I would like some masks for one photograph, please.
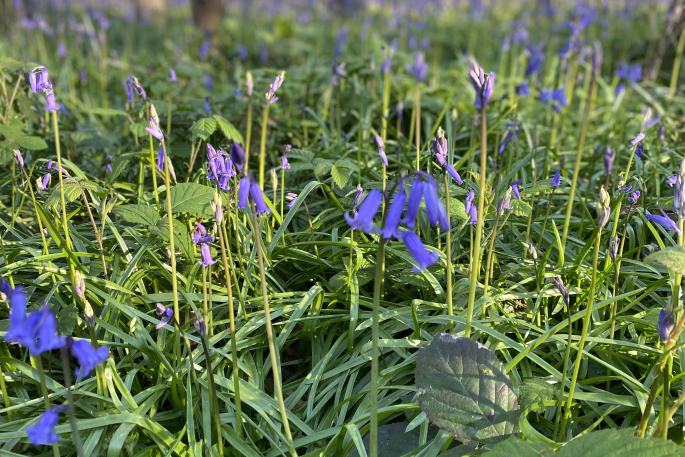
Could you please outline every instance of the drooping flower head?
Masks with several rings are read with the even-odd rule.
[[[469,73],[473,87],[476,92],[476,97],[474,106],[478,111],[487,105],[494,89],[495,73],[492,72],[486,77],[482,68],[473,60],[470,65],[470,69]]]
[[[656,223],[660,225],[666,229],[676,231],[679,235],[681,232],[677,225],[662,209],[662,216],[651,214],[645,215],[648,221]]]
[[[287,205],[288,209],[291,209],[294,204],[295,204],[298,197],[298,195],[294,193],[288,193],[287,195],[286,193],[286,198],[289,202]]]
[[[30,442],[35,446],[44,445],[51,445],[55,443],[60,439],[60,435],[54,433],[54,427],[59,423],[59,414],[67,411],[67,405],[60,405],[44,412],[34,425],[27,427],[26,432]]]
[[[399,229],[399,225],[401,221],[401,217],[406,203],[406,195],[404,189],[400,183],[400,190],[395,194],[387,214],[384,227],[376,232],[383,236],[384,241],[393,238],[399,239],[401,236]]]
[[[610,146],[606,146],[606,147],[603,159],[604,163],[604,175],[609,176],[613,170],[614,160],[616,155],[614,150]]]
[[[629,197],[629,201],[630,201],[632,205],[636,205],[638,200],[640,196],[640,192],[641,191],[637,190],[634,192]]]
[[[608,221],[611,213],[610,202],[610,196],[606,191],[604,187],[600,188],[600,200],[597,207],[598,217],[598,226],[600,229],[604,227]]]
[[[14,290],[8,287],[4,291],[8,298],[11,310],[8,330],[4,339],[9,343],[16,343],[28,349],[32,356],[37,356],[44,352],[62,348],[66,343],[65,337],[57,335],[58,328],[56,319],[48,305],[44,305],[39,311],[35,311],[26,316],[27,302],[26,295],[22,286],[17,286]]]
[[[560,293],[564,302],[568,308],[570,302],[570,298],[569,293],[562,280],[561,277],[557,276],[551,279],[551,280],[556,287]]]
[[[665,309],[661,309],[658,320],[658,331],[661,343],[665,343],[669,340],[670,334],[674,327],[675,322],[675,318],[673,312]]]
[[[556,188],[560,187],[561,181],[561,174],[560,172],[556,172],[552,179],[552,184],[554,188]]]
[[[423,53],[415,53],[414,58],[414,65],[405,65],[405,70],[411,74],[416,78],[419,83],[423,81],[428,67],[427,63],[425,62]]]
[[[170,75],[169,80],[169,82],[177,82],[178,80],[175,69],[174,68],[170,68],[169,71]]]
[[[428,252],[418,235],[411,231],[402,233],[402,239],[407,250],[418,264],[418,267],[414,266],[412,270],[416,273],[419,273],[431,265],[438,261],[439,255],[437,251]]]
[[[14,149],[13,152],[13,154],[15,161],[19,167],[23,169],[24,167],[24,161],[20,151],[16,149]]]
[[[617,236],[612,235],[609,239],[608,244],[609,242],[609,254],[612,261],[612,262],[616,263],[616,258],[618,254],[619,242],[619,240]]]
[[[375,189],[371,190],[359,207],[355,218],[348,213],[344,215],[347,222],[353,229],[361,231],[368,234],[372,233],[374,229],[373,224],[373,219],[377,213],[383,198],[383,195],[381,191]]]
[[[73,342],[71,349],[72,353],[79,363],[80,367],[75,370],[76,378],[82,378],[88,376],[90,372],[109,357],[109,349],[105,346],[101,346],[96,350],[88,340],[79,340]]]
[[[173,308],[168,308],[162,305],[162,303],[156,303],[156,311],[157,315],[161,318],[160,322],[154,328],[159,329],[163,327],[170,321],[174,314]]]

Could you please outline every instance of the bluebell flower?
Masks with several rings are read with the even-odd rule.
[[[437,195],[437,189],[435,183],[431,181],[427,181],[423,186],[426,211],[430,225],[434,226],[439,223],[443,230],[449,230],[449,223],[444,205]]]
[[[384,149],[379,149],[379,155],[381,159],[383,166],[386,167],[388,166],[388,160],[386,155]]]
[[[671,187],[673,187],[676,182],[678,175],[675,175],[668,178],[667,179],[667,184]]]
[[[445,167],[448,173],[459,185],[463,184],[463,181],[459,174],[456,170],[453,165],[449,164]]]
[[[410,228],[414,228],[418,214],[421,202],[423,198],[425,184],[420,178],[413,181],[410,191],[405,218],[400,221],[406,224]]]
[[[204,83],[208,91],[211,92],[213,91],[214,83],[213,85],[213,80],[210,74],[208,73],[204,75]]]
[[[644,144],[645,143],[641,142],[639,143],[638,143],[635,149],[635,155],[641,159],[645,158],[644,157]]]
[[[283,72],[275,78],[273,83],[270,86],[268,91],[265,96],[268,103],[271,104],[278,100],[278,97],[275,97],[276,91],[280,88],[284,81],[285,72]]]
[[[564,107],[568,105],[568,102],[563,87],[559,87],[561,88],[555,89],[552,93],[553,108],[558,112],[561,112],[561,107]]]
[[[495,73],[492,72],[486,77],[482,68],[478,66],[475,62],[471,62],[469,73],[473,87],[476,92],[476,97],[474,106],[478,111],[483,107],[487,106],[490,98],[491,98],[494,87]]]
[[[201,58],[205,58],[207,55],[211,47],[211,43],[207,41],[204,41],[198,50],[198,56]]]
[[[223,174],[220,179],[218,185],[219,188],[227,193],[230,189],[229,181],[231,177],[227,174]]]
[[[56,111],[60,109],[60,107],[56,102],[54,94],[54,92],[50,90],[46,94],[46,99],[47,105],[46,109],[48,112],[52,112]]]
[[[256,211],[253,215],[262,215],[266,213],[270,213],[271,211],[267,206],[264,199],[263,193],[258,183],[252,183],[250,186],[250,195],[256,207]]]
[[[642,78],[642,68],[640,64],[629,65],[624,62],[620,62],[618,67],[615,72],[615,76],[616,76],[620,79],[620,83],[617,86],[615,92],[616,94],[620,94],[625,88],[626,82],[632,85],[638,83]]]
[[[13,154],[15,161],[20,168],[23,169],[24,167],[24,161],[20,151],[16,149],[13,149]]]
[[[212,258],[211,253],[211,249],[209,243],[201,243],[200,248],[202,259],[198,261],[199,264],[205,267],[209,266],[216,263],[216,260]]]
[[[238,49],[238,55],[241,60],[245,60],[246,59],[248,55],[248,51],[246,47],[242,45],[240,45]]]
[[[247,209],[248,198],[250,190],[250,177],[245,177],[240,180],[239,184],[238,195],[238,203],[237,208],[242,209]]]
[[[512,192],[517,200],[521,200],[519,190],[522,186],[521,187],[522,181],[522,179],[518,179],[514,181],[513,181],[510,187],[511,187]]]
[[[170,74],[169,81],[172,82],[177,82],[178,80],[174,67],[169,69]]]
[[[629,185],[627,186],[622,188],[617,192],[621,193],[625,193],[629,192],[632,188],[633,187]]]
[[[65,337],[57,335],[57,321],[49,306],[45,304],[39,311],[35,311],[25,316],[27,302],[23,287],[19,286],[13,290],[8,290],[7,294],[10,302],[11,311],[9,328],[4,339],[9,343],[17,343],[27,348],[32,356],[37,356],[44,352],[62,348],[66,343]]]
[[[557,276],[551,279],[551,280],[554,284],[560,293],[564,302],[568,307],[570,303],[570,298],[569,293],[562,280],[561,277]]]
[[[645,137],[645,133],[643,132],[642,132],[636,136],[631,142],[631,146],[635,146],[638,143],[642,141]]]
[[[375,189],[370,191],[366,198],[359,207],[358,213],[354,219],[348,214],[350,213],[345,214],[345,219],[352,228],[369,234],[374,230],[373,223],[373,219],[378,211],[384,195],[378,190]]]
[[[534,45],[529,45],[528,50],[530,55],[525,71],[525,77],[528,78],[534,74],[539,72],[543,61],[544,56],[541,50],[538,46]]]
[[[238,172],[243,172],[246,161],[246,154],[242,146],[239,143],[235,142],[231,145],[230,155],[231,155],[232,162]]]
[[[658,320],[658,326],[657,324],[660,340],[662,343],[666,343],[669,339],[670,334],[673,329],[675,322],[674,314],[672,312],[668,312],[664,309],[661,309]]]
[[[291,168],[286,156],[287,155],[283,155],[281,156],[282,160],[282,166],[280,166],[284,169],[289,169]]]
[[[51,445],[55,443],[60,439],[60,435],[54,433],[54,427],[59,423],[59,414],[67,411],[67,405],[61,405],[44,412],[34,425],[27,427],[26,432],[30,442],[35,446],[44,445]]]
[[[550,103],[552,100],[552,91],[549,89],[544,88],[540,90],[539,98],[539,102],[540,101],[544,103]]]
[[[523,97],[530,96],[530,92],[527,81],[522,81],[520,84],[515,87],[515,93],[520,96]]]
[[[405,66],[406,71],[410,73],[416,77],[418,83],[424,80],[425,76],[428,66],[425,62],[423,53],[415,53],[414,58],[414,64]]]
[[[395,195],[388,211],[384,227],[376,232],[383,236],[384,241],[393,238],[401,238],[401,235],[399,231],[399,225],[406,201],[406,195],[404,189],[402,187]]]
[[[201,237],[203,237],[207,236],[207,232],[205,226],[200,222],[199,221],[196,225],[195,229],[193,230],[193,234],[192,239],[194,244],[198,244],[199,241]]]
[[[552,184],[554,188],[558,188],[560,186],[561,182],[561,176],[560,172],[556,172],[552,179]]]
[[[156,311],[157,315],[161,318],[160,322],[154,328],[159,329],[163,327],[170,321],[174,314],[173,308],[168,308],[164,306],[160,303],[156,303]]]
[[[45,191],[49,189],[48,185],[49,185],[51,179],[51,175],[50,173],[46,173],[42,178],[38,178],[36,182],[36,186],[38,191],[41,192]]]
[[[209,97],[205,97],[205,101],[204,106],[206,112],[208,116],[211,115],[211,108],[209,102]]]
[[[619,242],[619,240],[617,236],[612,235],[609,239],[608,244],[609,244],[608,248],[610,259],[611,257],[612,262],[616,263],[616,259],[618,254]]]
[[[160,171],[164,171],[164,152],[162,148],[160,148],[158,152],[157,161],[157,169]]]
[[[145,127],[145,130],[151,135],[160,141],[164,141],[164,136],[152,117],[151,116],[149,123],[149,127]]]
[[[469,192],[465,200],[465,212],[466,214],[470,214],[470,212],[473,202],[475,194],[473,189],[469,189]]]
[[[502,142],[499,148],[498,154],[499,153],[500,154],[504,151],[506,147],[517,135],[520,129],[516,128],[514,129],[508,129]]]
[[[78,340],[73,343],[71,350],[72,353],[79,363],[80,367],[75,370],[76,378],[82,378],[88,376],[90,372],[103,362],[109,357],[109,350],[106,346],[102,346],[95,350],[88,340]]]
[[[630,196],[629,197],[629,201],[632,203],[630,204],[636,205],[638,200],[640,196],[640,192],[641,191],[637,190]]]
[[[414,259],[418,263],[418,267],[413,267],[413,272],[419,273],[431,265],[437,262],[439,255],[437,251],[428,252],[417,234],[410,231],[408,232],[404,232],[402,238],[406,248],[409,253]]]
[[[288,209],[291,209],[294,204],[295,204],[298,197],[298,195],[294,193],[289,193],[286,195],[286,199],[290,201],[289,202],[287,205]]]
[[[615,151],[611,147],[607,146],[604,155],[603,159],[604,163],[604,175],[608,176],[612,173],[614,163],[615,155]]]
[[[666,229],[675,231],[679,234],[682,234],[676,223],[661,209],[663,216],[648,214],[647,213],[646,218],[651,222],[657,223]]]

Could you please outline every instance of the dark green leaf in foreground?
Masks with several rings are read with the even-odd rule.
[[[194,262],[194,252],[190,235],[187,228],[183,223],[174,218],[173,223],[174,239],[175,249],[180,249],[182,253],[190,262]],[[150,232],[166,242],[170,241],[169,240],[168,218],[164,218],[159,220],[156,224],[149,227]]]
[[[173,214],[184,212],[209,216],[213,215],[210,205],[214,192],[213,188],[196,183],[182,183],[172,187],[170,191]]]
[[[114,211],[120,219],[124,222],[148,225],[155,225],[160,219],[160,217],[157,210],[150,206],[138,204],[131,204],[127,205],[115,206]]]
[[[439,333],[429,345],[419,351],[415,375],[416,383],[419,393],[419,405],[435,425],[452,434],[459,440],[465,442],[479,442],[491,445],[508,437],[518,431],[519,406],[511,382],[506,375],[502,364],[492,352],[482,345],[467,338],[448,335]]]
[[[491,451],[484,454],[488,457],[553,457],[555,454],[554,450],[546,444],[540,443],[533,443],[521,440],[513,436],[506,440],[495,445]]]
[[[685,246],[672,246],[656,252],[648,256],[645,260],[645,262],[655,262],[665,266],[668,269],[680,274],[685,274]]]
[[[556,457],[673,457],[685,455],[685,450],[671,441],[662,439],[642,439],[634,436],[633,428],[625,430],[609,429],[590,433],[574,439],[558,450]]]
[[[190,128],[191,133],[197,137],[203,140],[207,140],[217,128],[217,123],[216,119],[210,117],[201,119],[195,122]]]

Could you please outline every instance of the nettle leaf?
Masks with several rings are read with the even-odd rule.
[[[336,165],[331,166],[331,175],[335,184],[342,189],[346,185],[349,180],[350,174],[350,170],[346,168]]]
[[[619,456],[642,457],[655,457],[678,456],[683,455],[682,448],[673,442],[665,439],[644,439],[634,436],[634,429],[619,430],[613,429],[607,429],[586,434],[573,439],[558,450],[556,457],[604,457]]]
[[[543,379],[535,378],[530,378],[522,382],[519,386],[518,402],[522,410],[525,410],[536,403],[548,400],[554,399],[556,394],[555,387],[547,382]],[[545,407],[539,407],[534,410],[543,410]]]
[[[93,192],[101,196],[105,195],[106,191],[101,187],[93,183],[88,181],[84,178],[74,177],[63,178],[64,199],[66,204],[70,203],[82,197],[82,190]],[[59,182],[59,177],[53,174],[51,181],[52,190],[44,205],[45,209],[49,211],[61,209],[61,196]]]
[[[142,122],[138,122],[138,123],[131,124],[130,127],[129,127],[131,131],[135,136],[140,138],[149,135],[145,128],[149,127],[149,123]]]
[[[685,246],[672,246],[653,253],[646,258],[645,257],[645,262],[655,262],[665,266],[667,268],[679,274],[685,274]]]
[[[533,443],[522,440],[512,436],[506,440],[495,445],[490,451],[485,454],[488,457],[554,457],[555,453],[552,447],[543,443]]]
[[[358,168],[357,164],[347,159],[339,159],[335,161],[335,165],[339,167],[346,168],[354,170],[357,170]]]
[[[217,127],[217,122],[215,118],[211,117],[207,118],[203,118],[197,121],[190,127],[190,131],[193,135],[206,141],[209,137],[213,134]]]
[[[420,349],[416,364],[415,379],[419,391],[418,398],[420,407],[434,424],[453,435],[459,440],[466,443],[480,442],[490,446],[505,439],[518,431],[519,406],[511,382],[505,373],[503,365],[491,351],[481,344],[464,337],[454,336],[444,333],[436,336],[428,346]]]
[[[315,168],[313,164],[309,162],[293,162],[295,163],[290,163],[291,167],[289,172],[294,172],[306,170],[312,170]]]
[[[180,249],[182,253],[191,263],[194,262],[194,251],[191,238],[186,225],[177,219],[173,219],[172,225],[174,236],[174,249]],[[161,219],[154,225],[150,225],[148,228],[151,233],[167,243],[169,242],[169,231],[168,218]]]
[[[24,136],[23,132],[20,130],[4,124],[0,124],[0,134],[4,136],[8,141],[17,141],[20,137]]]
[[[213,116],[216,121],[216,125],[228,139],[238,143],[243,144],[244,142],[242,134],[227,120],[221,116],[217,115]]]
[[[450,215],[453,217],[457,217],[463,220],[466,220],[470,218],[465,212],[465,207],[464,202],[454,197],[450,197]]]
[[[17,144],[21,147],[30,150],[41,150],[49,148],[47,144],[43,139],[39,137],[29,136],[22,136],[16,140]]]
[[[127,205],[122,205],[114,207],[113,210],[119,218],[124,222],[147,225],[154,225],[161,219],[156,208],[150,206],[139,204],[131,204]]]
[[[171,188],[170,193],[173,214],[185,212],[201,215],[213,216],[213,213],[209,204],[212,199],[215,191],[210,187],[195,183],[183,183],[175,185]]]
[[[530,205],[525,201],[512,198],[510,202],[511,211],[513,211],[514,215],[519,216],[529,216],[532,209]]]
[[[327,161],[323,162],[320,162],[315,165],[314,172],[317,177],[321,177],[324,176],[330,172],[332,168],[332,163]]]
[[[301,160],[307,162],[311,162],[315,157],[315,155],[312,151],[299,149],[292,149],[288,154],[289,159],[296,159]]]

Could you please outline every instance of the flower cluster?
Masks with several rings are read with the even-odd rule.
[[[620,81],[615,90],[615,94],[620,94],[625,89],[626,83],[633,85],[639,82],[642,78],[642,66],[638,64],[629,65],[624,62],[620,62],[618,67],[615,72],[615,76],[619,78]]]
[[[456,170],[453,165],[448,163],[448,145],[442,128],[438,128],[437,136],[435,140],[431,142],[431,146],[437,160],[440,165],[459,185],[463,184],[463,181],[459,174]]]
[[[46,68],[41,66],[33,69],[29,72],[29,81],[32,93],[43,92],[45,93],[47,105],[46,110],[52,112],[59,110],[61,107],[56,102],[53,87],[50,81],[48,72]]]
[[[685,220],[685,160],[682,160],[679,172],[675,176],[668,178],[667,183],[674,188],[673,205],[677,220]],[[646,217],[650,222],[654,222],[669,230],[675,231],[679,234],[682,232],[674,220],[670,217],[661,209],[662,216],[651,214],[647,214]],[[638,194],[635,199],[637,201]]]
[[[253,174],[249,176],[244,177],[239,181],[238,196],[238,203],[237,207],[244,210],[248,210],[248,198],[251,198],[256,208],[254,215],[262,215],[266,213],[271,213],[271,211],[265,203],[264,196],[260,186],[254,179]]]
[[[474,62],[471,61],[469,73],[473,87],[476,92],[476,97],[474,107],[478,110],[484,109],[487,105],[491,97],[494,88],[495,74],[494,72],[490,72],[487,78],[482,68]]]
[[[567,106],[568,102],[564,91],[564,87],[560,87],[552,91],[553,90],[548,89],[541,89],[540,94],[539,100],[544,103],[551,103],[553,109],[557,112],[561,112],[561,108]]]
[[[411,74],[414,75],[418,83],[422,82],[425,78],[426,73],[428,66],[425,62],[423,53],[416,53],[414,56],[414,65],[405,65],[405,70]]]
[[[285,72],[283,72],[275,78],[274,82],[270,85],[269,90],[265,95],[268,104],[274,104],[279,98],[275,96],[276,92],[281,86],[284,81]]]
[[[209,143],[207,143],[208,169],[207,179],[212,180],[217,182],[220,189],[227,192],[230,188],[229,183],[229,178],[236,176],[236,172],[234,169],[232,156],[223,151],[219,150],[218,151]]]

